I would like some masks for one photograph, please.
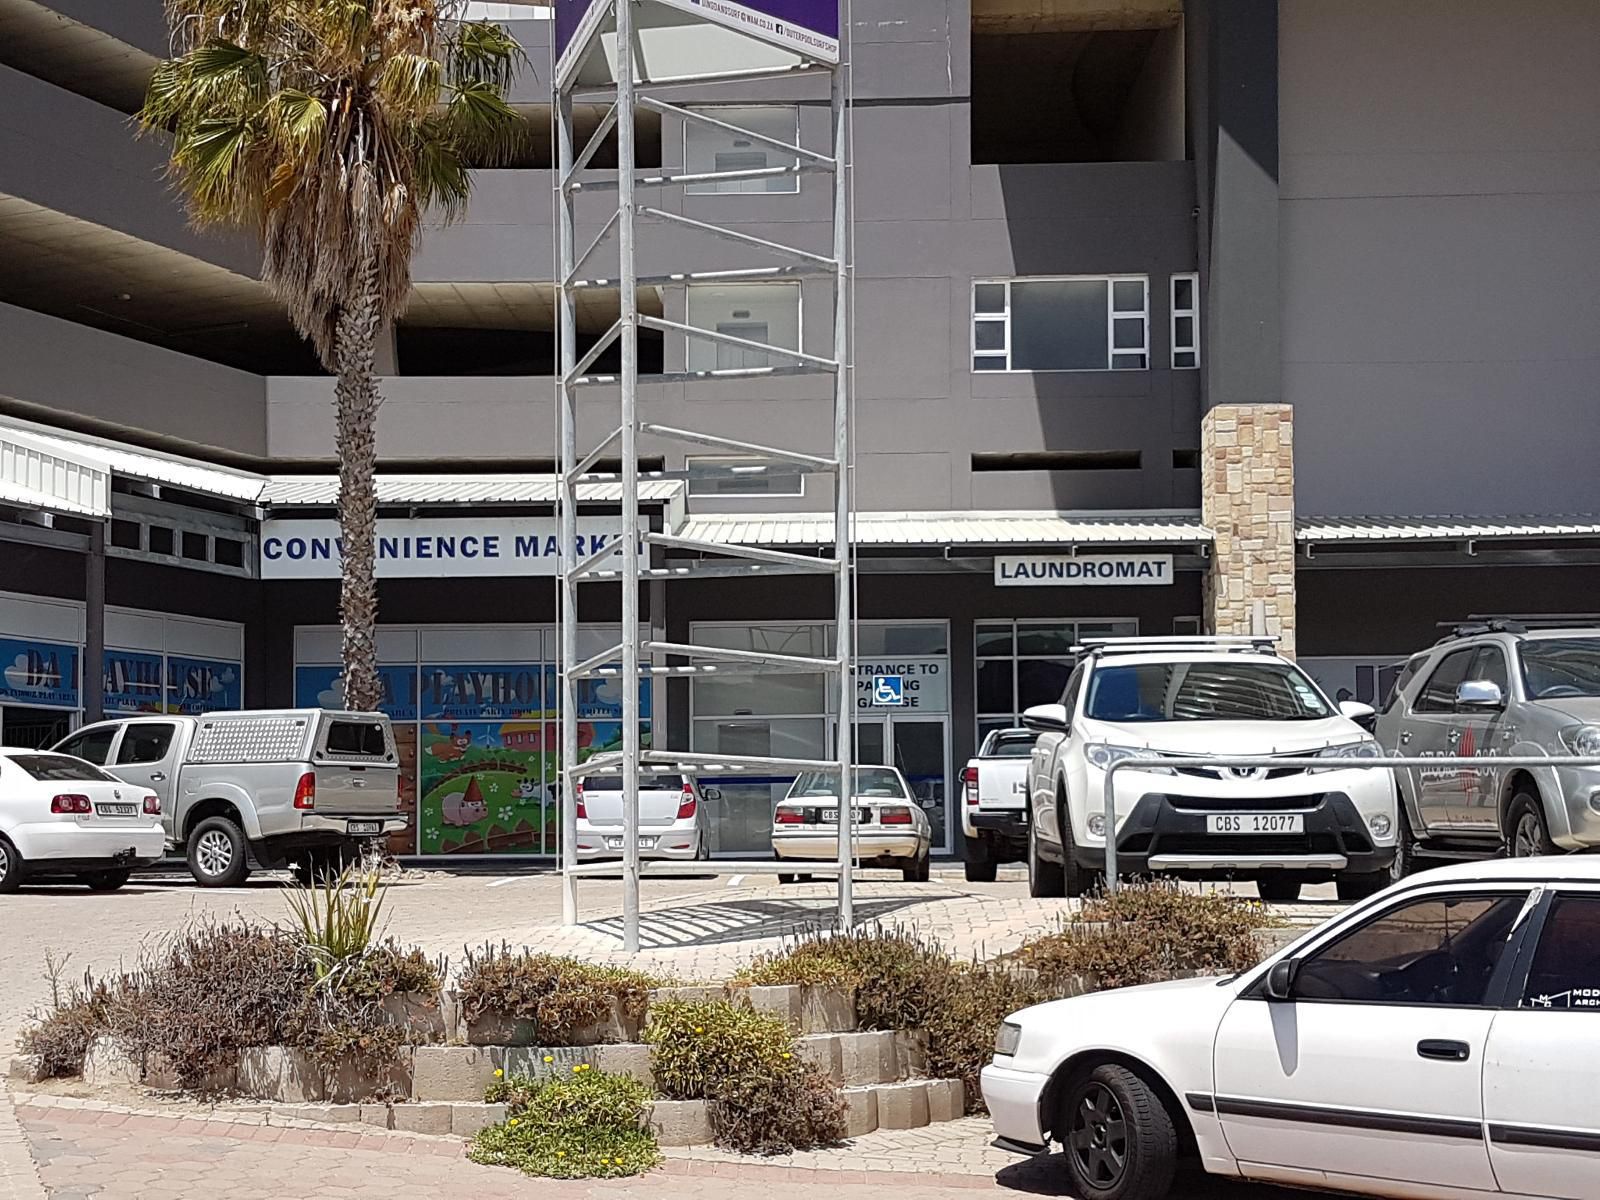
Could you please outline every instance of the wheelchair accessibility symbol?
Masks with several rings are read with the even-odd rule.
[[[904,678],[900,675],[877,675],[872,677],[871,704],[876,707],[891,706],[905,706],[904,686]]]

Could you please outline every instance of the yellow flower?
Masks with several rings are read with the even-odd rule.
[[[582,1064],[578,1065],[574,1065],[572,1068],[572,1073],[580,1073],[582,1069]]]
[[[565,1152],[561,1150],[556,1150],[556,1157],[561,1158],[565,1157]]]
[[[694,1030],[695,1034],[703,1034],[704,1032],[703,1027],[696,1026]]]
[[[504,1070],[497,1068],[494,1072],[494,1077],[498,1079],[504,1077]]]
[[[782,1056],[783,1059],[787,1060],[792,1058],[792,1054],[788,1052],[784,1052]]]
[[[543,1063],[550,1064],[554,1062],[554,1057],[550,1055],[543,1056]]]
[[[508,1126],[517,1126],[519,1123],[519,1119],[514,1117],[513,1117],[508,1120]]]

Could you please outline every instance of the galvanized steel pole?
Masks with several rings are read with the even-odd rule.
[[[834,357],[835,363],[834,442],[836,491],[835,532],[837,562],[836,649],[838,656],[837,755],[839,761],[838,878],[838,928],[847,931],[853,927],[853,831],[856,810],[853,801],[854,716],[855,710],[853,598],[850,449],[849,305],[850,291],[849,187],[847,175],[849,106],[846,85],[847,63],[842,61],[832,75],[831,89],[834,165]]]
[[[577,765],[577,682],[570,673],[577,660],[577,582],[571,573],[577,562],[576,529],[577,483],[572,477],[577,465],[575,396],[570,377],[577,362],[575,301],[568,284],[575,265],[574,195],[565,185],[574,163],[572,98],[569,90],[556,88],[558,240],[557,274],[559,359],[558,397],[561,485],[559,490],[560,634],[561,769],[558,774],[563,925],[578,923],[577,877],[571,873],[576,863],[576,793],[571,769]]]

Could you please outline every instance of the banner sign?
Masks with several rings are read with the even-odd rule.
[[[162,654],[106,648],[104,655],[103,707],[106,713],[157,713],[165,711],[166,682],[164,661]]]
[[[0,699],[24,705],[73,709],[79,707],[78,691],[79,651],[75,646],[41,641],[0,638]]]
[[[1020,556],[996,556],[994,563],[994,584],[999,586],[1160,586],[1173,584],[1173,556],[1167,555],[1043,556],[1024,555]]]
[[[296,668],[295,707],[340,710],[345,708],[342,667],[330,666],[301,666]],[[379,710],[396,722],[413,722],[418,719],[417,670],[414,666],[380,666],[378,670],[381,694]]]
[[[210,711],[242,709],[242,663],[236,662],[167,656],[168,712],[192,715]]]
[[[574,61],[586,51],[601,21],[606,15],[610,5],[602,0],[555,0],[554,31],[558,78],[564,78]]]
[[[558,522],[552,517],[494,518],[456,518],[379,519],[376,570],[379,578],[428,578],[556,576],[559,564]],[[336,578],[342,574],[341,542],[337,521],[312,519],[271,519],[263,522],[260,540],[260,576],[268,580]],[[578,520],[577,552],[582,558],[612,542],[621,554],[618,518],[590,518]]]

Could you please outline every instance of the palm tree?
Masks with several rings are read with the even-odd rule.
[[[171,169],[196,225],[241,227],[259,234],[263,248],[263,278],[336,380],[336,440],[343,567],[340,602],[346,704],[372,710],[380,702],[376,647],[376,421],[380,400],[374,372],[375,339],[404,310],[411,288],[410,269],[424,212],[459,216],[469,195],[471,167],[496,162],[514,146],[521,123],[505,97],[523,54],[507,32],[494,23],[460,21],[463,0],[165,0],[175,57],[156,68],[138,119],[144,129],[171,133]]]

